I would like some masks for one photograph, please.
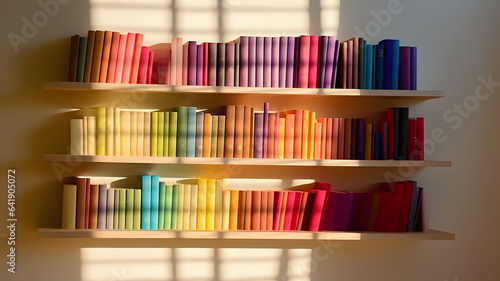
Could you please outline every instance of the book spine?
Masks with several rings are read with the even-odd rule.
[[[90,82],[91,72],[92,67],[93,55],[95,40],[95,35],[96,31],[90,30],[88,31],[87,42],[86,51],[85,64],[84,77],[83,82]]]
[[[113,32],[111,31],[105,31],[104,38],[102,55],[101,62],[101,66],[99,77],[99,82],[102,83],[106,83],[107,81],[107,76],[109,67],[110,57],[111,47],[113,36]]]
[[[225,63],[223,67],[225,68],[225,73],[224,84],[222,85],[231,87],[235,86],[235,44],[233,43],[225,43]]]
[[[72,185],[68,184],[63,186],[62,217],[62,229],[76,229],[77,194],[77,185]]]
[[[69,63],[68,78],[68,82],[76,82],[77,80],[78,65],[80,49],[80,36],[78,35],[72,35],[70,39],[70,52]]]
[[[134,190],[132,189],[126,189],[126,196],[125,201],[126,199],[125,208],[125,229],[133,229],[134,225]]]
[[[263,37],[264,44],[263,69],[263,87],[271,87],[272,73],[271,68],[272,70],[272,38],[270,37]]]
[[[225,57],[226,43],[217,43],[217,54],[216,75],[216,86],[224,86],[225,84]]]
[[[249,37],[247,36],[241,36],[240,39],[240,58],[239,63],[240,61],[239,74],[239,86],[242,87],[248,87],[249,73]]]

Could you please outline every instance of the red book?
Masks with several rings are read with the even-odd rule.
[[[251,191],[252,193],[252,203],[251,210],[252,214],[251,217],[252,223],[251,230],[260,230],[261,225],[260,221],[261,215],[261,200],[262,194],[261,196],[261,191]]]
[[[274,215],[273,222],[274,220],[273,226],[273,230],[280,230],[280,224],[281,212],[283,200],[284,191],[275,191],[274,194]]]
[[[407,142],[408,142],[407,146],[407,150],[408,160],[417,160],[417,150],[416,143],[417,145],[416,136],[416,119],[414,118],[409,118],[408,121],[408,132]]]
[[[152,82],[153,68],[154,54],[155,53],[150,51],[149,54],[148,64],[147,75],[147,79],[146,83],[149,84],[153,83]],[[169,73],[168,71],[167,73]]]
[[[236,106],[234,105],[228,105],[223,107],[224,113],[226,117],[225,140],[225,158],[233,158],[234,156],[234,147],[235,141],[234,143],[235,134],[236,112]]]
[[[99,82],[102,56],[104,44],[104,38],[105,32],[103,31],[99,31],[99,30],[95,32],[94,50],[93,53],[92,62],[92,66],[90,76],[90,82]]]
[[[207,79],[207,85],[210,86],[216,86],[217,82],[217,43],[213,43],[212,42],[208,43],[208,67],[207,72],[208,70]]]
[[[234,139],[234,148],[233,157],[236,158],[243,158],[243,148],[244,128],[245,106],[236,106],[235,113],[235,118]]]
[[[346,85],[348,89],[352,89],[353,87],[353,74],[354,70],[353,69],[354,65],[353,58],[353,50],[354,46],[353,45],[353,41],[348,41],[347,44],[347,77],[346,81],[347,85]]]
[[[347,88],[347,73],[348,53],[348,42],[342,42],[341,44],[340,63],[339,76],[339,80],[338,82],[339,88]]]
[[[117,56],[115,73],[113,79],[113,83],[121,83],[123,74],[123,70],[126,52],[126,48],[128,40],[128,35],[124,35],[120,34],[120,37],[118,47],[118,51]]]
[[[137,84],[147,84],[147,75],[149,63],[149,58],[150,48],[145,46],[143,46],[141,50],[140,60],[139,64],[138,73]]]
[[[359,39],[358,37],[354,37],[348,41],[352,41],[353,46],[352,55],[352,88],[356,89],[360,88],[357,86],[359,85],[358,76],[358,72],[359,48]]]
[[[80,46],[80,36],[78,35],[73,35],[72,37],[71,35],[70,56],[69,68],[68,75],[68,82],[76,82],[77,80],[78,57],[79,52],[83,52],[86,50],[79,50]]]
[[[139,33],[136,33],[135,38],[132,57],[131,65],[130,78],[129,83],[132,84],[137,84],[138,75],[139,71],[139,67],[142,49],[143,38],[143,34]]]
[[[276,113],[269,113],[268,130],[267,150],[267,154],[266,158],[274,158],[275,152],[275,144],[276,140],[275,139],[276,120],[277,116],[279,118]]]
[[[102,83],[106,83],[109,66],[110,59],[111,45],[112,45],[113,33],[112,31],[105,31],[104,38],[102,56],[101,61],[101,65],[99,82]]]
[[[90,180],[91,179],[87,178],[85,180],[86,189],[85,202],[85,223],[84,227],[85,229],[89,229],[89,225],[90,203]]]
[[[171,85],[171,43],[161,43],[150,46],[150,51],[153,55],[152,59],[150,58],[148,62],[148,69],[151,62],[152,64],[152,70],[147,79],[150,79],[152,84],[160,84]]]
[[[298,223],[301,209],[302,205],[303,192],[297,191],[290,191],[294,193],[295,193],[291,220],[290,226],[290,230],[298,230]]]
[[[84,178],[76,178],[77,192],[76,214],[76,229],[85,229],[86,207],[86,179]]]
[[[394,159],[394,114],[392,108],[381,112],[381,118],[380,123],[381,127],[379,131],[384,132],[384,126],[387,126],[387,135],[382,135],[383,140],[382,141],[383,144],[388,144],[382,148],[384,160],[389,159]],[[388,125],[383,125],[386,124]]]
[[[268,230],[267,228],[268,208],[268,191],[260,191],[261,198],[260,201],[261,205],[260,206],[260,230]]]
[[[285,131],[284,152],[284,158],[287,159],[293,159],[294,157],[294,148],[295,126],[295,114],[285,114]]]
[[[110,52],[109,60],[108,69],[106,80],[107,83],[113,83],[114,81],[117,64],[118,54],[120,42],[120,33],[118,32],[113,32],[112,35],[111,45]]]
[[[310,36],[310,52],[309,63],[308,84],[308,88],[318,88],[318,75],[319,51],[320,43],[319,45],[320,37],[321,36]]]
[[[332,129],[332,148],[331,159],[339,159],[338,157],[339,137],[339,128],[340,122],[339,124],[340,118],[333,118]]]
[[[386,232],[398,232],[399,221],[401,210],[402,203],[404,195],[404,183],[398,182],[394,182],[392,183],[381,183],[379,192],[381,195],[380,203],[375,227],[375,231]]]
[[[311,189],[307,191],[311,194],[314,194],[314,201],[313,201],[310,215],[309,228],[306,230],[313,231],[318,231],[321,229],[321,225],[322,215],[324,208],[326,200],[327,191],[326,190],[318,189]]]
[[[339,118],[338,135],[338,158],[336,159],[346,159],[345,156],[344,152],[345,150],[344,140],[345,130],[345,118]]]
[[[324,197],[323,208],[321,212],[321,220],[319,228],[319,230],[322,230],[323,228],[323,224],[325,224],[327,219],[325,213],[326,213],[326,209],[329,201],[329,198],[331,190],[331,184],[325,183],[316,182],[315,185],[314,189],[321,190],[325,191],[326,193]]]
[[[90,187],[90,198],[89,219],[89,229],[97,229],[98,215],[98,209],[99,189],[99,185],[91,184]]]
[[[284,222],[283,226],[283,230],[291,230],[293,213],[295,201],[295,197],[298,192],[294,191],[287,191],[287,198],[285,210]]]
[[[326,129],[325,136],[326,140],[325,155],[325,159],[333,159],[332,157],[332,153],[333,137],[332,139],[333,131],[333,118],[326,118]]]
[[[297,84],[297,88],[308,88],[309,69],[310,49],[310,37],[312,36],[306,35],[302,35],[299,37],[299,41],[298,48],[299,46],[298,55]]]
[[[307,221],[307,219],[304,219],[306,214],[306,210],[309,198],[308,200],[308,198],[310,194],[309,192],[302,192],[302,199],[301,201],[299,214],[297,224],[296,230],[304,230],[303,226],[305,221]]]
[[[123,68],[122,72],[121,83],[128,83],[130,82],[131,74],[132,61],[133,59],[136,34],[137,33],[128,33],[127,36],[127,41],[125,49]]]
[[[416,160],[424,160],[424,118],[420,117],[416,119],[416,149],[417,151],[416,156]]]
[[[275,192],[273,191],[268,191],[267,193],[268,197],[267,201],[268,205],[267,210],[267,221],[266,219],[267,224],[266,229],[269,230],[275,230],[273,229],[274,225],[274,198]]]
[[[245,193],[246,193],[245,200],[246,200],[245,205],[245,225],[244,229],[247,230],[252,230],[252,222],[253,216],[252,212],[253,204],[253,192],[250,190],[246,190]]]
[[[407,231],[407,227],[410,211],[410,206],[413,194],[413,182],[409,181],[406,181],[401,183],[403,186],[403,196],[401,206],[400,214],[397,231],[400,232],[405,232]]]
[[[209,47],[209,43],[205,42],[202,44],[203,48],[203,62],[202,66],[203,70],[203,75],[202,84],[203,86],[207,86],[208,84],[208,73]]]
[[[235,72],[234,66],[235,60],[235,43],[229,42],[224,45],[226,45],[225,56],[225,86],[230,86],[230,87],[234,86],[235,76],[234,78]]]
[[[252,132],[252,126],[253,122],[252,121],[253,117],[252,110],[254,109],[248,106],[245,106],[244,111],[244,123],[243,128],[244,126],[243,135],[243,158],[251,158],[252,152],[251,154],[252,148],[251,136]]]

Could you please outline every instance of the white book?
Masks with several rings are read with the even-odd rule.
[[[197,211],[198,193],[198,185],[191,185],[191,190],[190,217],[190,221],[189,230],[196,230],[197,228],[197,215],[198,209]]]
[[[143,144],[144,146],[143,151],[143,155],[146,156],[150,156],[150,140],[151,120],[151,112],[144,112],[144,134],[143,132],[144,139]]]
[[[184,184],[184,195],[183,214],[183,230],[189,230],[190,228],[190,214],[191,208],[190,210],[191,198],[191,192],[192,186],[188,184]]]
[[[113,155],[118,156],[121,154],[121,137],[120,139],[121,133],[121,123],[120,125],[121,117],[121,112],[120,108],[115,108],[114,111],[114,142],[113,146],[114,152],[113,150]]]
[[[107,191],[106,218],[106,229],[113,229],[114,221],[114,213],[115,191],[114,193],[115,190],[111,188],[110,187]]]
[[[83,151],[83,155],[88,155],[88,116],[83,116]]]
[[[71,139],[70,144],[70,154],[75,155],[83,155],[83,119],[71,119],[70,129],[71,133],[70,138]]]
[[[110,156],[114,155],[114,147],[113,149],[114,141],[114,108],[110,107],[106,107],[106,125],[105,150],[105,155]]]
[[[121,141],[120,148],[120,155],[123,156],[130,156],[130,111],[121,111],[120,114],[120,143]]]
[[[144,112],[137,112],[137,128],[136,147],[136,156],[145,156],[144,153]]]
[[[130,156],[137,156],[137,111],[131,111],[130,114]]]
[[[87,127],[87,143],[88,141],[87,147],[88,151],[88,155],[96,155],[96,136],[95,132],[96,128],[96,117],[94,116],[88,116]]]

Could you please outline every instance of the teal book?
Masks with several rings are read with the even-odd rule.
[[[142,194],[141,189],[134,189],[134,202],[133,221],[133,229],[141,229],[141,201],[142,197],[141,196]]]
[[[141,229],[150,229],[151,227],[151,195],[152,191],[151,180],[151,176],[147,175],[142,175],[141,177],[140,175],[140,180],[142,196],[141,205]]]
[[[169,230],[171,229],[172,221],[171,223],[172,215],[172,206],[173,186],[171,185],[166,185],[165,198],[165,205],[164,224],[164,229]]]
[[[178,108],[177,131],[177,157],[186,157],[187,155],[187,137],[188,111],[188,107],[183,106],[179,106]]]
[[[186,149],[186,156],[189,157],[195,157],[196,141],[196,107],[188,107],[187,110],[187,128]]]
[[[164,112],[164,125],[163,134],[164,132],[163,141],[163,156],[166,157],[170,155],[168,155],[169,149],[169,124],[170,126],[169,121],[170,113],[168,112]]]
[[[85,67],[86,53],[87,41],[87,37],[80,37],[79,44],[78,62],[77,65],[77,73],[76,82],[83,82],[84,78]]]
[[[151,221],[150,225],[150,229],[158,229],[159,203],[159,176],[155,175],[151,176],[151,194],[150,219]]]
[[[172,199],[171,218],[171,229],[173,230],[177,229],[177,217],[178,199],[178,185],[173,185],[172,188]]]
[[[166,191],[166,187],[164,182],[160,182],[159,185],[159,202],[158,221],[158,229],[165,229],[165,204],[166,200],[165,199]]]
[[[168,157],[176,157],[177,155],[177,125],[178,113],[176,112],[170,112],[169,115],[169,135],[168,142],[169,140],[168,151]]]
[[[126,198],[125,217],[125,229],[133,229],[134,223],[134,190],[132,189],[126,189]]]

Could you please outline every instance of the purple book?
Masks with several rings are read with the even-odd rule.
[[[295,84],[295,53],[296,37],[288,37],[287,51],[287,55],[286,84],[286,88],[293,88]]]
[[[248,73],[249,59],[248,54],[249,56],[249,37],[247,36],[241,36],[240,39],[240,49],[239,53],[240,57],[239,64],[239,86],[242,87],[248,87]]]
[[[208,86],[216,86],[217,76],[217,72],[216,74],[217,68],[217,43],[210,42],[209,44],[208,42],[208,80],[207,82]]]
[[[272,45],[272,38],[270,37],[264,37],[264,50],[263,71],[263,86],[266,87],[271,87],[271,75]]]
[[[251,36],[253,37],[248,37],[248,87],[255,87],[256,75],[256,37]]]
[[[263,158],[263,128],[263,118],[264,114],[262,113],[255,113],[255,118],[254,123],[255,121],[254,128],[254,158]]]
[[[324,88],[333,88],[332,86],[334,62],[335,58],[336,44],[335,36],[328,36],[326,42],[327,40],[326,46],[327,50],[326,51],[326,56],[324,66],[324,77],[323,84],[324,85],[318,84]],[[323,40],[322,43],[322,53],[323,51]],[[321,80],[321,74],[320,76],[320,82]]]
[[[368,226],[373,199],[373,193],[369,192],[360,192],[358,193],[354,193],[354,198],[353,211],[354,211],[352,224],[350,230],[355,231],[368,231]]]
[[[353,212],[352,213],[353,201],[353,193],[349,192],[342,192],[339,199],[337,212],[335,213],[336,217],[336,221],[335,230],[342,231],[349,231],[349,224],[352,220],[352,216]]]
[[[339,57],[340,49],[340,42],[337,40],[335,40],[335,54],[334,58],[333,67],[332,79],[331,88],[335,88],[336,86],[336,81],[338,66]]]
[[[197,69],[196,80],[196,85],[203,85],[203,58],[204,60],[203,53],[203,44],[201,44],[197,46],[197,64],[196,71]]]
[[[225,86],[230,86],[230,87],[234,86],[234,76],[235,72],[234,71],[235,51],[235,43],[229,42],[227,44],[226,42],[225,59]]]
[[[283,89],[286,85],[287,65],[287,48],[288,38],[284,36],[283,36],[279,38],[279,45],[280,43],[279,50],[279,84],[278,86]]]
[[[348,89],[352,89],[353,87],[353,50],[354,46],[353,45],[353,41],[348,41],[347,44],[347,84],[346,88]]]
[[[417,90],[417,47],[411,47],[410,52],[410,89],[413,90]]]
[[[99,184],[98,214],[97,228],[100,229],[106,229],[106,223],[107,211],[106,213],[107,207],[107,186],[103,184],[101,184],[100,186]]]
[[[197,46],[196,41],[188,41],[188,76],[187,85],[196,85],[197,81],[197,76],[196,78],[197,72]]]
[[[264,76],[264,37],[256,37],[256,52],[255,59],[256,57],[255,74],[255,87],[263,87],[264,83],[263,84]]]
[[[272,41],[271,62],[271,87],[278,87],[279,85],[279,78],[280,80],[279,71],[279,65],[280,55],[279,51],[280,45],[280,38],[278,37],[272,37]]]
[[[269,103],[265,101],[264,106],[263,126],[263,141],[262,158],[267,158],[267,154],[268,136],[269,126],[268,122],[269,118]]]
[[[319,49],[318,71],[317,83],[317,87],[320,88],[325,88],[325,78],[327,62],[328,40],[328,36],[320,36]],[[333,59],[332,62],[333,64]]]
[[[410,47],[403,46],[399,49],[400,53],[399,80],[399,89],[404,90],[410,90],[410,79],[411,81],[410,72],[411,62]]]

